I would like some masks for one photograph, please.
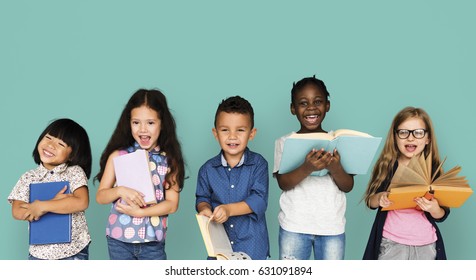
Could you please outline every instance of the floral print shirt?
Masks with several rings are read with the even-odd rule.
[[[29,171],[22,175],[8,197],[8,201],[12,204],[14,200],[29,202],[30,184],[35,183],[69,181],[71,193],[81,187],[87,187],[88,180],[82,168],[78,166],[68,166],[65,162],[51,170],[47,169],[41,164],[35,169]],[[60,259],[69,257],[77,254],[89,244],[91,240],[84,211],[80,211],[72,214],[72,235],[70,243],[45,244],[41,245],[30,245],[29,251],[32,256],[42,259]]]

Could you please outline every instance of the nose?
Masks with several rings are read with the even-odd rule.
[[[52,140],[48,140],[46,144],[47,144],[48,148],[55,149],[55,144]]]
[[[231,139],[236,139],[237,137],[236,138],[237,133],[233,131],[230,131],[228,138]]]
[[[140,131],[142,132],[146,132],[147,130],[147,125],[143,123],[141,123],[140,126]]]

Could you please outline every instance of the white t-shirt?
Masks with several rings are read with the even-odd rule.
[[[317,235],[337,235],[345,232],[345,222],[346,198],[345,193],[340,191],[330,175],[323,176],[308,176],[291,190],[283,191],[280,197],[280,211],[278,217],[280,225],[285,231]],[[292,133],[279,138],[275,141],[274,164],[273,173],[278,173],[285,139],[289,137]]]

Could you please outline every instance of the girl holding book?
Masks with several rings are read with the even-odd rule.
[[[29,260],[46,259],[83,260],[89,259],[88,247],[91,240],[84,211],[89,206],[89,197],[87,185],[91,170],[92,157],[89,138],[84,128],[71,119],[58,119],[49,124],[39,137],[33,151],[33,158],[38,167],[27,172],[22,175],[8,197],[8,201],[12,204],[12,214],[15,219],[28,221],[34,223],[41,220],[44,215],[49,212],[60,214],[71,214],[71,242],[63,243],[54,243],[30,245],[29,250]],[[50,200],[41,201],[37,200],[30,203],[30,184],[35,183],[64,182],[69,184],[70,192],[64,187]]]
[[[159,90],[152,90],[140,89],[132,95],[122,112],[117,125],[100,159],[100,170],[95,179],[101,181],[95,198],[99,204],[112,204],[109,217],[107,222],[106,233],[110,259],[117,260],[137,260],[166,259],[165,242],[168,215],[173,213],[178,209],[179,195],[184,183],[184,162],[179,141],[176,134],[176,127],[174,119],[170,112],[164,95]],[[139,149],[146,150],[156,198],[158,203],[147,205],[141,192],[125,186],[116,186],[116,180],[113,159],[125,153],[131,153]]]
[[[431,156],[432,165],[435,170],[440,164],[440,159],[434,129],[429,115],[422,108],[406,107],[399,112],[394,118],[383,149],[374,167],[364,198],[367,206],[371,209],[378,209],[365,252],[362,259],[417,259],[422,260],[447,259],[441,234],[436,223],[444,221],[450,213],[449,208],[441,207],[436,199],[428,199],[424,197],[414,198],[418,208],[382,211],[382,208],[390,206],[392,202],[388,199],[388,188],[398,165],[408,165],[412,157],[419,156],[423,153],[425,157]]]

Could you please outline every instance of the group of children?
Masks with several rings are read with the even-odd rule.
[[[132,95],[122,112],[116,127],[100,159],[100,170],[94,178],[99,184],[95,200],[100,204],[112,204],[105,229],[110,259],[117,260],[167,259],[165,245],[168,215],[174,213],[178,208],[180,193],[184,185],[184,161],[174,119],[169,110],[165,96],[160,91],[140,89]],[[223,224],[234,251],[245,252],[253,259],[264,260],[270,257],[268,233],[265,215],[268,203],[269,181],[268,164],[265,158],[247,147],[248,142],[255,137],[254,114],[251,104],[239,95],[224,100],[218,105],[212,131],[221,149],[218,154],[203,164],[198,172],[196,191],[196,212]],[[34,160],[38,167],[23,174],[8,197],[14,219],[35,222],[48,212],[72,215],[71,243],[29,245],[29,259],[89,259],[88,249],[91,240],[84,212],[89,203],[88,183],[91,173],[91,148],[87,133],[78,123],[69,119],[59,119],[51,123],[40,135],[33,151]],[[415,198],[421,210],[412,209],[380,211],[392,203],[387,197],[389,184],[398,165],[406,165],[413,156],[432,155],[433,166],[438,166],[439,156],[433,126],[427,113],[419,108],[407,107],[400,111],[393,120],[382,151],[373,169],[365,195],[365,202],[370,209],[378,209],[363,259],[446,259],[442,237],[436,223],[445,220],[450,210],[439,205],[437,199]],[[313,251],[314,259],[344,259],[345,243],[345,229],[346,193],[352,190],[354,183],[353,174],[347,174],[341,164],[339,151],[310,150],[300,167],[285,174],[278,173],[285,140],[292,134],[288,134],[276,140],[275,146],[273,175],[281,190],[279,220],[279,259],[309,259]],[[323,81],[313,77],[305,78],[294,84],[291,93],[290,111],[300,123],[299,133],[328,132],[322,128],[322,123],[330,109],[329,93]],[[116,186],[113,158],[138,150],[147,150],[152,179],[155,188],[156,204],[146,204],[141,193],[125,186]],[[29,202],[29,185],[34,182],[69,181],[71,190],[69,194],[63,189],[51,200]],[[311,176],[312,171],[329,170],[325,176]]]

